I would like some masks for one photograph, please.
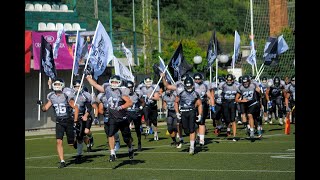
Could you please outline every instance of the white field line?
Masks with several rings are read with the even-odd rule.
[[[197,154],[217,154],[236,155],[286,155],[290,156],[295,155],[295,153],[281,152],[200,152]],[[186,154],[186,152],[166,152],[160,151],[162,152],[135,152],[135,154]],[[103,150],[99,151],[82,154],[85,156],[90,155],[102,154],[109,155],[109,150]],[[54,157],[57,157],[57,155],[51,155],[47,156],[43,156],[29,157],[25,158],[25,160],[38,159],[42,159]],[[156,148],[163,147],[169,147],[169,145],[164,145],[162,146],[144,147],[142,148],[153,148],[158,147]],[[127,148],[122,148],[124,149],[120,149],[118,154],[120,154],[120,152],[127,153]],[[77,154],[75,153],[71,153],[73,154],[66,154],[64,155],[65,157],[74,156]]]
[[[140,170],[147,171],[145,170],[152,171],[183,171],[202,172],[252,172],[271,173],[295,173],[295,171],[289,171],[271,170],[243,170],[221,169],[180,169],[182,168],[177,169],[167,168],[169,169],[163,168],[151,168],[147,167],[149,168],[117,168],[117,170],[126,170],[124,171],[133,170]],[[113,170],[113,168],[97,167],[64,167],[68,169],[87,170]],[[25,166],[25,168],[34,169],[57,169],[57,167],[45,167],[29,166]]]
[[[25,141],[36,140],[42,139],[46,139],[55,138],[55,135],[51,135],[53,136],[47,136],[35,138],[29,138],[25,139]],[[273,134],[271,135],[263,135],[262,138],[263,140],[263,137],[268,137],[281,136],[285,136],[285,134]],[[215,141],[229,141],[231,140],[226,140],[212,139]],[[93,135],[98,134],[106,134],[102,132],[103,133],[93,133]],[[293,142],[291,141],[285,141],[288,142]],[[135,132],[131,132],[134,134],[135,134]],[[273,142],[275,142],[274,140]],[[120,133],[121,135],[121,132]],[[168,137],[169,139],[169,136]]]

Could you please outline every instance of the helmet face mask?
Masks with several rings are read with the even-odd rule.
[[[62,91],[62,89],[63,89],[65,85],[63,80],[59,79],[55,80],[52,84],[52,89],[55,91]]]
[[[196,73],[196,75],[195,73],[193,77],[196,82],[197,80],[197,83],[201,83],[203,79],[203,75],[199,73]]]
[[[290,81],[290,82],[294,87],[295,85],[295,76],[293,76]]]
[[[80,87],[81,81],[79,80],[75,80],[73,83],[73,87],[76,92],[77,92],[77,91],[82,89],[82,87]]]
[[[191,77],[187,77],[184,81],[184,85],[185,89],[187,92],[191,92],[194,91],[194,83],[192,78]]]
[[[128,81],[127,84],[127,88],[133,88],[134,86],[133,82],[132,81]]]
[[[147,87],[150,87],[152,85],[153,81],[150,77],[146,77],[148,78],[145,78],[144,83]]]
[[[187,74],[185,74],[181,76],[181,81],[183,81],[190,75]]]
[[[279,77],[275,77],[273,80],[274,87],[275,86],[277,87],[280,86],[280,78]]]
[[[231,86],[231,84],[232,86],[234,82],[234,78],[232,74],[228,74],[226,77],[226,81],[227,85]]]
[[[122,82],[121,78],[119,76],[115,75],[113,76],[109,79],[109,83],[112,89],[113,88],[119,88],[121,86]]]
[[[242,79],[242,83],[245,88],[248,88],[250,84],[250,80],[249,76],[244,76]]]

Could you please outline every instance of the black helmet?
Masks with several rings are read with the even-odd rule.
[[[249,87],[250,83],[250,81],[251,81],[249,76],[247,75],[246,75],[242,77],[242,84],[245,88]]]
[[[204,78],[202,74],[197,72],[198,73],[195,73],[193,77],[195,80],[198,79],[203,80]]]
[[[225,78],[222,76],[218,76],[218,82],[220,83],[225,81]]]
[[[290,80],[292,82],[290,82],[294,87],[295,85],[295,75],[293,75]]]
[[[280,85],[280,78],[277,76],[275,76],[273,80],[273,83],[275,87],[279,87]]]
[[[74,80],[72,84],[75,91],[80,90],[81,92],[81,86],[80,88],[81,80]],[[75,88],[79,88],[80,89],[75,89]]]
[[[194,90],[194,81],[193,80],[190,76],[188,77],[184,80],[184,86],[186,91],[191,92]]]
[[[115,75],[114,75],[110,77],[109,82],[111,88],[119,88],[121,86],[122,82],[122,81],[120,77],[121,76]],[[117,83],[112,83],[115,82]]]
[[[131,81],[127,81],[126,86],[128,88],[133,88],[134,87],[134,83]]]
[[[144,84],[148,87],[149,87],[153,84],[153,80],[149,77],[146,77],[144,80]]]
[[[239,76],[238,81],[240,83],[242,83],[243,76]]]
[[[183,74],[181,77],[181,81],[184,81],[188,76],[189,78],[189,74]]]
[[[267,77],[263,76],[261,79],[262,82],[267,82],[268,78],[267,80]]]
[[[231,74],[227,74],[226,77],[226,81],[227,85],[231,86],[234,82],[234,76]]]

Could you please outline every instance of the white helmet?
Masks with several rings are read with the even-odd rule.
[[[121,86],[122,82],[121,78],[119,77],[121,76],[116,75],[112,75],[114,76],[111,76],[109,80],[109,85],[110,83],[111,88],[119,88]]]
[[[62,90],[65,86],[65,84],[63,80],[61,79],[57,79],[52,83],[52,87],[54,91],[62,91]]]
[[[144,80],[144,84],[148,87],[150,87],[152,85],[153,81],[150,77],[146,77]]]

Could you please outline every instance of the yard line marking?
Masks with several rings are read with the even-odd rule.
[[[175,169],[169,168],[171,169],[161,168],[115,168],[118,170],[126,170],[124,171],[131,170],[140,170],[159,171],[189,171],[200,172],[198,171],[205,172],[250,172],[275,173],[295,173],[295,171],[289,171],[271,170],[244,170],[238,169],[240,170],[234,169],[235,170],[225,169],[179,169]],[[65,168],[70,169],[89,170],[87,169],[94,170],[113,170],[113,168],[99,167],[65,167]],[[41,168],[42,169],[57,169],[57,167],[45,167],[29,166],[25,166],[26,168],[33,169]]]
[[[46,136],[42,137],[34,138],[30,138],[24,139],[27,141],[33,140],[46,139],[51,138],[55,138],[55,136]],[[263,137],[267,137],[280,136],[285,136],[285,134],[274,134],[272,135],[263,135]],[[216,139],[212,139],[215,141],[228,141],[234,143],[239,143],[239,140],[238,142],[234,142],[230,140],[225,140],[221,139],[223,140]],[[93,133],[93,135],[98,134],[106,134],[104,133]],[[283,141],[286,142],[293,142],[291,141]],[[274,142],[276,141],[271,141]],[[246,136],[245,138],[247,138]],[[169,139],[169,136],[168,137]]]
[[[274,152],[198,152],[198,154],[218,154],[237,155],[279,155],[284,155],[291,156],[295,154],[296,153],[292,153]],[[134,152],[137,154],[186,154],[186,152]],[[108,155],[110,154],[109,150],[101,150],[101,151],[86,153],[82,155],[87,156],[88,156],[96,154],[103,154]],[[45,156],[29,157],[25,158],[26,160],[35,159],[42,159],[54,157],[56,157],[59,155],[48,155],[50,156]],[[71,153],[73,154],[66,154],[64,155],[65,157],[74,156],[77,154],[75,153]],[[123,154],[127,153],[127,150],[126,150],[119,151],[124,153],[117,153],[119,154]],[[148,147],[143,147],[146,148]]]
[[[287,154],[281,154],[283,155],[271,156],[269,157],[274,158],[287,159],[294,159],[295,157],[294,153],[293,155]]]

